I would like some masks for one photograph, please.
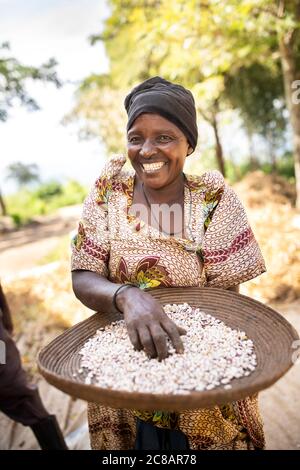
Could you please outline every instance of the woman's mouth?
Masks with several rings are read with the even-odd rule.
[[[163,166],[167,164],[167,162],[158,162],[154,163],[146,163],[142,164],[143,169],[145,173],[151,173],[158,172]]]

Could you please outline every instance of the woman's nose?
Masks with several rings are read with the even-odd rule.
[[[156,151],[155,147],[152,143],[152,142],[148,140],[143,143],[140,153],[143,157],[151,157]]]

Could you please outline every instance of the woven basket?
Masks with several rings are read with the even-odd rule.
[[[95,402],[117,408],[176,411],[187,409],[203,408],[226,403],[244,398],[268,387],[273,384],[288,371],[292,365],[293,341],[298,340],[298,334],[294,329],[280,314],[268,307],[246,296],[229,291],[211,288],[163,288],[149,291],[161,304],[186,302],[195,307],[199,307],[204,311],[225,322],[229,327],[245,331],[249,339],[253,339],[257,360],[257,366],[254,372],[246,377],[235,379],[231,382],[232,387],[229,391],[219,387],[209,391],[193,392],[187,395],[168,395],[118,391],[85,384],[83,375],[74,376],[80,367],[81,357],[78,353],[86,341],[95,334],[97,329],[121,318],[120,314],[104,313],[98,313],[69,329],[55,339],[40,352],[38,358],[38,366],[40,372],[48,382],[66,393],[90,402]]]

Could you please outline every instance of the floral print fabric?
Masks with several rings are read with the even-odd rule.
[[[94,271],[117,283],[133,283],[142,289],[165,287],[191,287],[202,286],[228,288],[251,279],[265,271],[264,261],[247,219],[244,208],[232,189],[227,186],[221,174],[216,171],[209,171],[200,176],[186,176],[187,180],[184,190],[184,221],[190,232],[190,238],[179,238],[167,236],[131,213],[135,176],[134,171],[122,171],[126,158],[121,155],[113,158],[107,164],[84,203],[83,214],[72,248],[72,270],[80,269]],[[143,412],[127,410],[115,410],[95,404],[89,404],[89,421],[92,447],[99,449],[125,449],[133,447],[136,416],[157,426],[180,430],[186,433],[191,449],[241,448],[264,447],[264,437],[257,404],[257,397],[250,397],[239,402],[207,410],[197,410],[180,413],[152,412]]]

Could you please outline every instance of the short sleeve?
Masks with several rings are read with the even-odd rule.
[[[103,276],[108,277],[108,264],[110,252],[109,208],[109,198],[111,193],[114,189],[114,180],[120,173],[126,161],[126,157],[122,154],[118,154],[108,160],[103,169],[101,174],[95,183],[90,193],[84,202],[83,207],[82,219],[79,224],[77,233],[72,242],[72,247],[71,270],[87,270],[99,273]]]
[[[71,270],[87,270],[96,272],[106,277],[108,276],[108,263],[110,248],[108,225],[107,221],[108,217],[107,205],[102,203],[99,198],[97,181],[90,193],[84,202],[83,208],[82,219],[80,220],[77,233],[72,242],[72,247]]]
[[[256,277],[266,271],[265,263],[263,257],[248,220],[244,207],[236,194],[232,188],[225,184],[220,195],[218,203],[214,209],[212,217],[205,234],[202,247],[202,254],[208,287],[215,287],[226,288],[234,286]]]

